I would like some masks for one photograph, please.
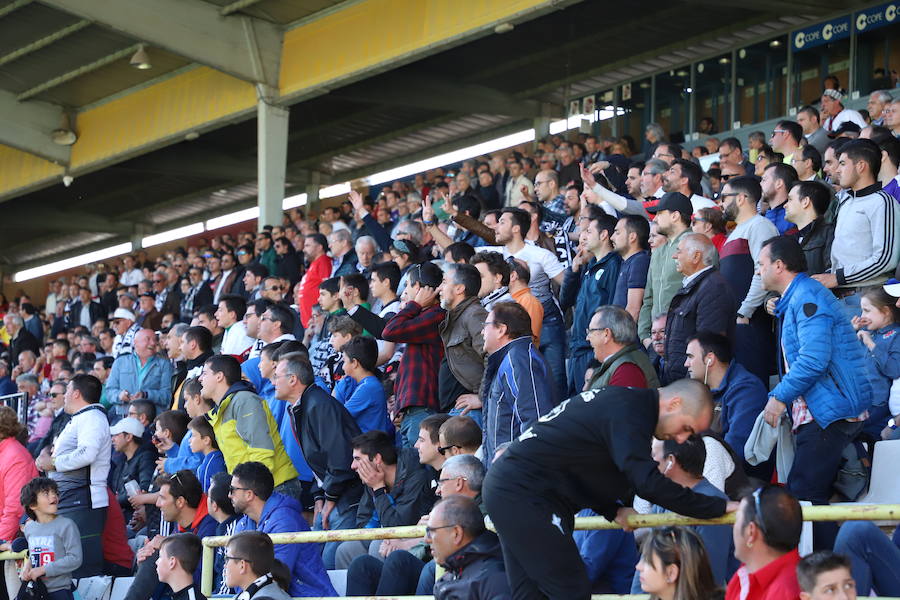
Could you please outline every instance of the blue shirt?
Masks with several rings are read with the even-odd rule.
[[[775,225],[780,235],[783,235],[787,232],[792,229],[796,230],[796,226],[787,220],[786,217],[784,203],[778,207],[767,210],[764,216]]]
[[[650,253],[644,250],[641,250],[623,261],[621,265],[614,292],[611,304],[623,308],[627,307],[628,295],[628,289],[643,289],[646,287],[647,275],[650,264]]]
[[[214,450],[208,454],[204,455],[202,461],[197,469],[197,475],[202,487],[204,493],[207,492],[211,484],[211,479],[215,474],[226,471],[226,466],[222,452],[219,450]]]
[[[891,387],[894,380],[900,378],[900,324],[891,324],[871,333],[875,348],[867,351],[867,365],[869,380],[873,389],[873,397],[872,406],[878,406],[887,403],[889,398]]]
[[[394,430],[393,426],[387,411],[387,399],[381,382],[374,376],[368,376],[360,381],[349,397],[336,396],[344,405],[354,418],[363,433],[373,430],[379,430],[391,434]]]

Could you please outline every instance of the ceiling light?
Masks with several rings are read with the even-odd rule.
[[[773,48],[777,48],[781,46],[781,41],[778,39],[773,39],[769,44],[769,46]]]
[[[207,230],[213,230],[234,224],[259,218],[259,207],[257,206],[207,220],[205,224]]]
[[[728,57],[722,56],[718,61],[719,64],[725,65],[730,63],[730,58]]]
[[[497,25],[494,29],[495,33],[500,34],[504,34],[513,31],[515,26],[511,23],[502,23]]]
[[[147,248],[152,246],[161,244],[198,234],[204,232],[204,225],[201,221],[193,224],[143,237],[141,244],[142,248]]]
[[[77,135],[71,126],[69,116],[67,113],[63,113],[61,120],[60,127],[51,132],[51,140],[56,144],[63,146],[72,146],[77,140]]]
[[[125,243],[65,259],[37,267],[23,270],[14,274],[14,281],[18,283],[28,280],[92,263],[123,254],[130,253],[134,246],[129,242]]]
[[[152,68],[148,53],[146,51],[145,47],[142,43],[130,60],[130,65],[135,68],[141,70],[147,70]]]

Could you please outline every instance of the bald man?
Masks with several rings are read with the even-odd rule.
[[[158,413],[166,410],[171,402],[172,394],[171,390],[172,368],[168,360],[157,354],[158,344],[155,332],[149,329],[141,329],[135,334],[132,352],[121,355],[115,359],[103,393],[103,400],[110,408],[110,420],[112,424],[127,415],[129,405],[131,401],[141,399],[149,400],[156,405]]]

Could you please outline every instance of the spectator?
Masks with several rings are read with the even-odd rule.
[[[140,327],[156,331],[160,329],[163,316],[155,307],[155,294],[151,291],[147,291],[139,294],[139,310],[136,316],[136,323]]]
[[[522,594],[539,592],[550,597],[583,597],[590,593],[587,573],[570,536],[574,510],[559,507],[586,506],[623,525],[633,509],[620,505],[620,498],[629,498],[634,492],[673,511],[702,518],[723,515],[727,504],[721,499],[696,494],[664,478],[650,455],[646,440],[652,435],[684,441],[691,433],[709,428],[712,418],[712,402],[708,390],[697,382],[679,381],[657,391],[619,388],[585,392],[567,401],[521,435],[490,468],[483,491],[489,513],[505,549],[504,557],[511,587]]]
[[[191,322],[206,328],[212,333],[212,351],[217,354],[221,353],[222,344],[224,336],[224,329],[219,326],[216,317],[217,308],[212,303],[201,307],[195,311],[195,317]]]
[[[701,181],[703,177],[703,172],[699,165],[689,160],[681,158],[675,158],[663,177],[663,189],[667,192],[678,192],[690,199],[693,209],[692,213],[702,208],[714,208],[715,203],[701,195],[702,190]]]
[[[853,521],[842,524],[835,542],[834,551],[850,559],[853,580],[855,580],[856,590],[861,597],[871,596],[873,592],[880,596],[900,593],[900,572],[897,567],[900,563],[900,541],[896,528],[892,539],[885,535],[875,523],[867,521]],[[803,569],[798,567],[798,578],[804,590],[809,585],[804,583]],[[825,550],[812,555],[826,555]]]
[[[496,534],[487,530],[477,504],[472,500],[456,494],[442,500],[431,510],[426,531],[426,540],[430,545],[435,561],[446,569],[446,573],[434,583],[434,595],[437,600],[446,600],[452,598],[469,598],[476,600],[509,597],[510,591],[503,563],[503,554]]]
[[[820,126],[820,115],[818,110],[812,106],[806,105],[797,112],[797,121],[803,130],[803,134],[807,144],[817,149],[824,156],[825,150],[829,143],[828,131]]]
[[[217,305],[223,296],[234,294],[243,297],[243,285],[242,283],[244,268],[237,265],[236,257],[230,251],[222,254],[221,259],[221,268],[222,270],[220,282],[215,291],[213,297],[213,303]],[[175,308],[174,303],[170,303],[168,310],[163,310],[157,301],[158,309],[162,312],[177,312]]]
[[[715,248],[708,238],[700,234],[691,233],[682,237],[674,254],[676,268],[684,277],[682,287],[672,299],[668,312],[665,337],[665,376],[668,381],[674,381],[688,374],[685,363],[688,340],[698,331],[704,330],[730,335],[734,330],[735,301],[728,283],[715,266],[717,256]]]
[[[72,415],[71,419],[56,439],[51,453],[47,447],[36,461],[36,467],[62,486],[58,505],[62,514],[75,521],[81,536],[83,562],[74,577],[87,577],[100,574],[103,566],[102,550],[98,541],[104,526],[109,499],[106,488],[110,464],[111,445],[108,421],[104,410],[99,403],[101,383],[92,375],[76,374],[68,384],[65,397],[65,411]]]
[[[250,303],[263,297],[262,296],[264,279],[269,276],[270,272],[266,266],[257,262],[247,264],[245,270],[242,282],[245,290],[244,296]],[[190,316],[185,313],[185,303],[183,300],[182,305],[182,320]],[[240,250],[238,254],[240,258]]]
[[[611,237],[616,226],[616,218],[603,215],[587,222],[585,229],[581,232],[580,250],[573,260],[570,268],[566,269],[564,281],[560,295],[560,307],[564,312],[573,307],[572,331],[570,342],[570,353],[567,397],[579,392],[584,387],[584,373],[592,357],[591,346],[581,334],[588,329],[593,314],[597,307],[612,303],[622,262],[620,255],[613,251]]]
[[[774,129],[770,138],[770,145],[775,151],[784,155],[783,162],[788,165],[792,164],[795,154],[799,155],[800,144],[803,139],[803,128],[799,123],[788,120],[781,120],[776,124]]]
[[[121,354],[115,361],[105,388],[105,397],[110,406],[110,421],[114,423],[127,415],[127,406],[132,400],[147,399],[154,403],[159,410],[164,410],[169,406],[171,395],[172,366],[167,360],[156,354],[156,334],[150,329],[142,329],[135,335],[133,351],[128,354]]]
[[[610,239],[616,252],[622,260],[613,295],[610,303],[625,309],[637,323],[644,295],[650,262],[649,243],[649,225],[645,217],[634,215],[625,215],[617,223]]]
[[[556,404],[554,391],[546,362],[532,341],[530,316],[521,305],[511,302],[496,303],[484,323],[484,350],[488,357],[483,391],[484,415],[483,454],[485,463],[489,465],[497,446],[516,437]]]
[[[277,425],[266,403],[254,393],[251,386],[242,380],[239,363],[231,356],[215,355],[206,362],[200,380],[204,397],[213,399],[216,405],[210,420],[229,471],[233,471],[236,465],[253,460],[259,461],[272,471],[276,486],[281,486],[297,477],[297,473],[286,453],[279,434]]]
[[[352,234],[346,228],[334,230],[328,238],[329,244],[329,249],[331,250],[333,267],[331,277],[338,277],[357,272],[356,267],[357,262],[358,262],[353,244]]]
[[[792,238],[781,236],[766,241],[759,257],[759,269],[765,289],[774,291],[782,295],[775,308],[783,351],[783,364],[779,362],[780,383],[771,391],[764,412],[766,422],[775,428],[788,406],[796,443],[794,457],[787,486],[796,496],[816,504],[828,504],[831,494],[831,487],[839,470],[843,449],[863,428],[862,418],[872,402],[872,388],[866,376],[865,359],[862,347],[854,341],[855,335],[838,302],[828,291],[805,273],[805,259],[799,244]],[[823,548],[831,548],[837,526],[831,523],[814,523],[814,542]],[[833,351],[840,346],[841,353]]]
[[[422,419],[438,411],[440,407],[438,384],[438,377],[444,349],[440,334],[439,327],[445,316],[445,312],[436,299],[443,280],[440,268],[432,263],[423,263],[410,270],[409,285],[405,293],[408,300],[404,308],[388,321],[383,332],[384,339],[399,343],[407,343],[407,348],[401,359],[395,386],[395,412],[403,415],[399,431],[401,446],[412,447],[418,432],[418,426]]]
[[[717,207],[715,208],[702,208],[693,215],[692,220],[692,232],[706,235],[713,243],[720,255],[723,246],[727,238],[726,231],[726,224],[722,210]]]
[[[33,460],[27,450],[18,440],[24,429],[13,410],[6,406],[0,406],[0,497],[3,501],[0,505],[0,539],[11,540],[15,538],[19,530],[19,522],[24,510],[23,504],[19,502],[19,494],[28,482],[38,476]]]
[[[203,366],[207,360],[213,356],[212,349],[212,334],[206,327],[194,326],[185,330],[181,338],[181,354],[185,360],[185,368],[184,377],[178,385],[174,386],[173,406],[182,410],[185,406],[186,398],[184,390],[184,384],[189,379],[199,377],[203,370]]]
[[[661,385],[645,351],[641,349],[637,342],[636,324],[630,314],[617,306],[599,306],[593,315],[585,336],[594,351],[593,357],[601,364],[594,369],[588,384],[590,389],[597,389],[609,386],[648,388],[657,388]]]
[[[125,522],[131,521],[132,511],[130,496],[135,494],[129,494],[126,485],[129,481],[138,484],[138,491],[150,489],[155,468],[156,453],[149,444],[143,443],[144,427],[137,419],[130,417],[125,417],[110,428],[111,443],[114,450],[122,455],[114,457],[108,480],[109,486],[124,514]]]
[[[447,458],[463,454],[475,454],[481,446],[483,438],[482,430],[474,420],[467,416],[460,415],[452,417],[442,424],[439,430],[439,452]]]
[[[383,332],[386,322],[400,310],[400,302],[396,291],[401,277],[399,268],[393,261],[375,265],[372,270],[369,289],[374,300],[371,311],[361,304],[352,305],[347,307],[347,314],[377,339],[378,351],[377,366],[386,366],[399,362],[404,346],[383,339]]]
[[[202,546],[200,538],[190,533],[182,533],[167,537],[161,543],[159,554],[156,564],[157,575],[161,583],[167,584],[171,591],[171,600],[206,600],[205,596],[200,592],[200,586],[194,582],[193,575],[200,561]]]
[[[733,172],[739,175],[753,175],[755,161],[747,161],[744,155],[741,143],[737,138],[733,137],[723,139],[719,147],[719,160],[723,175],[723,182],[725,172]]]
[[[24,328],[24,322],[21,316],[11,313],[7,313],[3,318],[3,322],[6,332],[9,337],[8,349],[10,365],[14,370],[19,364],[21,353],[28,351],[33,352],[35,355],[40,352],[40,341],[30,332]]]
[[[207,282],[204,278],[204,273],[202,269],[198,267],[190,267],[188,274],[189,288],[183,295],[181,306],[181,318],[183,322],[190,323],[198,309],[204,306],[211,304],[213,299],[213,293]],[[245,276],[245,286],[247,283],[246,274]]]
[[[786,489],[775,487],[762,487],[744,497],[737,512],[733,529],[735,556],[743,563],[727,585],[726,600],[751,599],[797,599],[800,593],[796,572],[799,556],[797,549],[800,539],[802,524],[802,514],[799,502]]]
[[[820,179],[818,175],[822,167],[822,158],[821,153],[813,146],[808,144],[801,147],[793,158],[791,164],[796,170],[799,181],[815,181]]]
[[[720,334],[707,331],[698,331],[690,340],[687,347],[687,357],[685,364],[690,378],[702,382],[710,388],[714,399],[720,409],[720,432],[739,458],[744,459],[744,447],[757,417],[763,410],[767,401],[767,389],[758,378],[754,376],[733,358],[732,346],[728,338]],[[772,465],[768,464],[763,468],[751,466],[743,460],[743,471],[766,482],[771,477]]]
[[[106,316],[108,313],[100,303],[92,301],[91,296],[91,292],[89,288],[79,288],[78,293],[78,301],[73,304],[68,314],[69,314],[66,325],[68,329],[80,325],[89,328],[98,320]],[[42,339],[38,336],[35,336],[36,339]]]
[[[297,252],[293,245],[286,237],[280,237],[274,240],[274,247],[276,255],[276,261],[274,274],[287,280],[291,288],[300,281],[302,268],[301,265],[302,257]]]
[[[506,260],[510,266],[510,294],[513,300],[525,309],[531,319],[532,337],[535,345],[540,347],[541,333],[543,325],[544,309],[543,305],[532,293],[529,285],[531,275],[529,265],[523,260],[511,257]]]
[[[441,447],[439,436],[440,427],[451,417],[446,414],[440,413],[424,418],[420,424],[419,434],[416,442],[414,446],[419,454],[419,459],[420,463],[431,466],[435,471],[439,471],[446,459],[444,453],[440,451]]]
[[[108,353],[117,358],[122,355],[133,352],[134,343],[134,339],[141,327],[136,322],[136,318],[133,312],[125,308],[116,308],[111,317],[112,326],[116,334],[113,343],[112,351]]]
[[[831,248],[834,237],[834,225],[825,221],[825,217],[831,200],[831,194],[826,184],[815,181],[799,181],[793,185],[790,191],[788,201],[785,205],[785,218],[796,226],[797,238],[805,255],[808,274],[813,275],[829,272],[831,265]]]
[[[49,428],[42,438],[38,442],[34,444],[29,443],[31,454],[36,457],[42,453],[44,449],[49,447],[61,432],[72,416],[64,410],[64,405],[67,386],[67,382],[60,380],[56,380],[50,385],[49,397],[50,403],[48,408],[53,412],[52,420]]]
[[[368,279],[371,275],[371,270],[375,265],[374,258],[378,251],[377,242],[371,236],[363,235],[356,240],[354,247],[358,258],[357,271]]]
[[[294,433],[306,459],[316,478],[313,494],[315,501],[314,528],[319,529],[346,529],[355,526],[356,512],[362,490],[359,480],[351,469],[352,457],[350,441],[360,434],[358,425],[343,405],[314,383],[312,367],[308,359],[298,352],[281,356],[276,368],[275,377],[276,398],[289,403],[289,413]],[[336,546],[326,545],[323,558],[326,568],[333,569]]]
[[[287,566],[276,558],[273,544],[268,536],[254,531],[245,531],[230,539],[226,551],[229,558],[225,562],[224,583],[231,588],[244,589],[248,598],[279,600],[289,600],[293,594],[288,592],[293,584],[293,578]]]
[[[693,210],[691,203],[683,194],[675,192],[665,194],[655,208],[657,231],[667,237],[667,242],[652,253],[646,286],[638,324],[638,333],[645,346],[649,346],[649,340],[652,316],[668,311],[672,299],[682,285],[682,275],[675,267],[675,262],[670,259],[675,252],[682,237],[690,232],[690,220]]]
[[[224,330],[221,352],[228,355],[241,356],[252,346],[254,340],[247,335],[246,327],[243,321],[247,308],[247,302],[243,297],[229,294],[223,294],[218,302],[215,316],[218,327]]]
[[[766,166],[761,182],[764,204],[768,209],[764,211],[764,216],[775,225],[780,234],[790,233],[792,229],[791,223],[785,219],[785,204],[788,199],[789,190],[798,179],[797,173],[793,166],[783,163],[773,163]]]
[[[274,492],[274,481],[272,473],[264,464],[257,462],[245,462],[234,467],[230,489],[230,496],[236,512],[243,515],[235,527],[235,532],[256,531],[267,534],[309,531],[309,527],[302,514],[302,508],[296,499]],[[291,582],[288,591],[291,596],[331,596],[335,594],[322,562],[318,547],[311,544],[279,544],[274,547],[275,557],[291,569]]]
[[[485,355],[482,328],[488,314],[477,299],[481,283],[481,277],[477,268],[468,264],[450,265],[444,274],[440,290],[441,305],[446,311],[444,318],[438,327],[444,348],[444,355],[438,374],[438,390],[440,405],[443,411],[455,406],[456,411],[466,410],[480,417],[481,402],[478,396],[484,374]]]
[[[504,207],[518,206],[524,200],[534,196],[534,185],[523,171],[522,163],[513,157],[507,159],[507,164],[509,175],[506,184],[504,199]]]
[[[513,300],[509,293],[510,266],[501,253],[493,252],[480,252],[472,257],[469,262],[477,268],[481,278],[481,285],[478,293],[478,297],[481,305],[486,311],[490,311],[492,306],[497,302]]]
[[[842,103],[844,95],[839,89],[825,89],[821,97],[821,112],[823,116],[827,117],[823,123],[823,128],[829,132],[834,132],[838,130],[843,123],[848,122],[855,124],[861,129],[867,125],[858,112],[844,107]]]
[[[395,430],[387,412],[387,400],[383,386],[377,375],[376,363],[378,350],[374,339],[357,335],[343,345],[342,354],[343,369],[346,375],[356,383],[351,393],[346,397],[336,396],[344,405],[356,421],[363,433],[373,430],[379,430],[391,433]]]
[[[330,326],[333,319],[344,312],[340,296],[340,277],[333,277],[322,282],[319,286],[319,299],[318,304],[325,316],[324,320],[318,333],[312,342],[308,345],[312,364],[317,373],[322,369],[332,349],[330,345]],[[262,328],[266,320],[262,319],[260,326],[260,337],[270,343],[275,340],[269,328]],[[269,339],[264,337],[264,331]]]
[[[642,168],[639,184],[640,194],[636,195],[629,186],[629,193],[633,198],[615,193],[596,182],[596,180],[590,170],[582,169],[582,176],[586,189],[595,196],[605,211],[609,208],[623,214],[628,214],[646,217],[647,211],[651,210],[658,204],[659,198],[663,195],[662,184],[664,175],[668,169],[667,162],[656,159],[650,159]]]
[[[230,491],[232,476],[224,471],[213,476],[207,492],[207,502],[208,514],[217,521],[215,536],[232,536],[240,515],[236,515],[230,496]],[[225,547],[216,547],[215,552],[213,575],[214,579],[213,588],[218,594],[227,595],[235,593],[224,581],[225,559],[226,554]]]
[[[866,348],[866,364],[868,376],[873,392],[872,403],[863,431],[874,440],[879,440],[883,430],[892,416],[888,403],[894,381],[900,377],[900,342],[896,335],[900,325],[900,310],[895,305],[895,299],[882,288],[873,288],[863,294],[861,302],[862,315],[851,322],[860,341]]]
[[[881,161],[881,151],[871,140],[853,140],[836,152],[839,160],[838,174],[841,187],[853,191],[846,199],[840,202],[838,210],[843,217],[836,222],[834,240],[831,253],[832,265],[831,271],[813,277],[841,298],[851,316],[855,316],[859,307],[859,289],[881,283],[897,266],[900,254],[900,205],[888,194],[882,191],[877,179]]]
[[[17,388],[15,383],[10,376],[11,368],[10,370],[9,362],[5,360],[0,360],[0,397],[17,393]]]
[[[319,373],[317,379],[324,388],[332,391],[333,395],[343,402],[347,400],[353,392],[356,386],[356,380],[346,378],[343,368],[343,360],[342,350],[345,344],[349,342],[354,336],[362,335],[363,330],[359,323],[344,314],[335,316],[330,323],[329,352]]]
[[[21,504],[30,519],[23,527],[25,537],[28,542],[29,555],[25,562],[20,577],[23,582],[40,580],[46,587],[47,597],[56,600],[72,600],[74,596],[71,590],[73,576],[82,564],[82,551],[79,541],[79,532],[75,523],[70,519],[58,514],[59,492],[56,482],[48,478],[40,477],[32,480],[22,487],[20,496]]]
[[[197,468],[197,475],[203,490],[207,494],[213,478],[217,473],[226,472],[224,457],[218,447],[216,437],[208,418],[201,414],[192,418],[188,425],[190,433],[190,449],[192,453],[198,453],[203,456],[202,461]]]
[[[849,600],[856,600],[858,588],[851,571],[851,561],[845,556],[826,550],[807,555],[797,564],[797,576],[801,600],[821,600],[834,597],[845,598]],[[865,591],[862,595],[868,595]]]
[[[681,527],[664,527],[651,530],[641,547],[641,556],[636,569],[640,575],[640,586],[643,591],[650,593],[651,598],[670,598],[674,600],[710,600],[721,597],[721,590],[716,584],[709,563],[711,552],[704,546],[704,542],[696,532],[690,529]]]

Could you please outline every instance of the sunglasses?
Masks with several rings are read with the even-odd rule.
[[[461,446],[457,445],[449,445],[447,446],[438,448],[438,452],[442,455],[446,455],[446,454],[450,449],[455,448],[462,448]]]

